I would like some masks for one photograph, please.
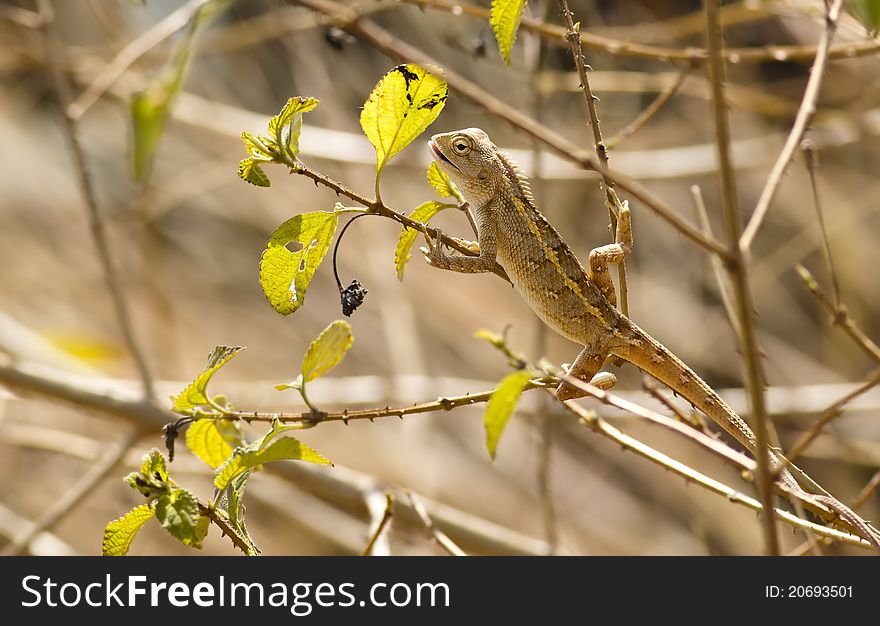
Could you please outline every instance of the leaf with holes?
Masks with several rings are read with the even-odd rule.
[[[236,422],[225,420],[201,419],[193,422],[188,428],[186,434],[186,443],[190,450],[200,459],[213,469],[215,469],[224,463],[232,454],[235,448],[244,444],[244,438],[240,425]]]
[[[283,460],[297,460],[310,462],[323,465],[333,465],[329,460],[305,444],[292,437],[285,437],[271,442],[262,449],[253,449],[252,444],[244,449],[240,449],[222,466],[215,473],[214,485],[219,490],[225,489],[233,479],[254,467],[269,462]]]
[[[510,59],[511,51],[517,35],[523,12],[528,0],[492,0],[490,16],[490,23],[498,43],[501,55],[506,65],[510,65]]]
[[[382,171],[387,162],[409,144],[433,122],[444,107],[447,97],[447,84],[443,79],[414,64],[396,66],[382,77],[366,101],[360,117],[360,124],[365,134],[376,150],[377,162],[377,173]]]
[[[134,508],[123,516],[112,521],[105,527],[102,543],[102,556],[124,556],[128,553],[133,539],[146,522],[154,517],[153,504],[144,504]]]
[[[515,409],[520,396],[525,389],[531,379],[535,374],[529,371],[516,371],[503,379],[490,398],[485,411],[484,420],[486,435],[486,445],[490,456],[494,461],[496,454],[497,444],[509,420]]]
[[[282,315],[288,315],[302,306],[310,282],[317,268],[326,255],[336,230],[339,214],[335,212],[318,211],[298,215],[285,222],[275,230],[262,257],[260,268],[260,280],[263,291],[273,308]],[[287,246],[292,243],[299,244],[299,248],[292,252]]]
[[[435,161],[432,161],[427,171],[427,181],[440,197],[454,197],[458,202],[463,203],[464,199],[457,187],[447,174],[441,169]]]
[[[172,398],[173,403],[172,410],[183,415],[191,415],[194,409],[203,406],[210,406],[210,402],[206,394],[207,385],[215,373],[244,348],[239,346],[216,346],[209,356],[208,361],[205,368],[199,376],[177,396]]]
[[[419,232],[408,227],[403,227],[397,245],[395,252],[395,266],[398,279],[402,282],[404,275],[405,269],[411,256],[410,251],[419,233]],[[409,217],[416,221],[427,224],[437,213],[446,208],[450,208],[454,206],[437,201],[428,201],[413,210]]]
[[[201,521],[197,498],[188,490],[180,488],[156,500],[155,515],[157,519],[168,532],[187,546],[201,549],[201,542],[205,535],[207,529]]]

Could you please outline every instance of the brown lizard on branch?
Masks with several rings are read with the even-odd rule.
[[[712,388],[674,354],[617,310],[615,290],[607,266],[622,261],[632,248],[632,228],[627,203],[620,204],[615,242],[592,250],[586,270],[563,239],[536,207],[527,179],[505,153],[497,148],[483,130],[474,128],[434,135],[428,143],[435,159],[461,191],[476,222],[478,241],[466,243],[478,256],[448,255],[441,250],[438,230],[432,236],[426,228],[428,247],[421,250],[433,267],[464,273],[488,272],[500,265],[526,302],[546,324],[561,335],[584,346],[568,371],[568,376],[607,388],[614,378],[598,371],[609,356],[619,357],[662,382],[715,421],[753,454],[756,450],[755,435],[747,423],[728,406]],[[819,515],[830,518],[829,509],[880,551],[880,534],[846,506],[830,496],[809,493],[801,487],[778,456],[771,452],[771,465],[790,494]],[[563,379],[556,392],[561,402],[586,395]]]

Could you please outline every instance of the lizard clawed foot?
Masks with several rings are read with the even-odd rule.
[[[441,249],[442,243],[442,233],[439,229],[425,228],[425,238],[428,245],[419,249],[424,254],[426,262],[432,266],[441,269],[449,269],[449,264],[448,259]]]

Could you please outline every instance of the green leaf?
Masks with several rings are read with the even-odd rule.
[[[133,95],[131,103],[131,111],[133,123],[133,146],[132,150],[135,181],[142,182],[149,176],[155,151],[170,117],[170,111],[182,85],[189,64],[194,39],[199,30],[220,10],[228,4],[230,0],[214,0],[203,5],[196,10],[182,39],[176,47],[171,60],[159,77],[144,90]]]
[[[283,460],[300,460],[325,465],[333,465],[330,461],[308,446],[291,437],[286,437],[274,441],[262,449],[252,449],[253,444],[238,450],[235,455],[216,471],[214,485],[219,490],[225,489],[231,480],[254,467],[269,462]]]
[[[464,199],[457,187],[447,174],[441,169],[435,161],[432,161],[427,171],[427,181],[440,197],[453,197],[463,204]]]
[[[227,506],[226,510],[230,524],[247,542],[253,553],[257,553],[258,550],[251,539],[246,526],[244,516],[244,509],[242,501],[247,481],[250,476],[250,472],[248,471],[241,474],[229,483],[227,490]]]
[[[168,482],[169,478],[167,470],[166,460],[163,454],[157,448],[153,448],[146,454],[145,454],[142,461],[141,474],[145,476],[150,476],[161,482]]]
[[[260,267],[260,282],[265,295],[274,309],[285,316],[302,307],[306,291],[317,268],[327,253],[338,223],[338,213],[319,211],[298,215],[286,221],[274,231],[262,256]],[[286,246],[292,242],[297,242],[301,247],[292,253]]]
[[[880,0],[851,0],[855,14],[861,22],[872,34],[876,34],[880,26]]]
[[[177,396],[172,398],[173,402],[172,410],[178,413],[186,415],[191,414],[194,409],[201,406],[210,406],[210,402],[206,394],[207,385],[215,373],[244,348],[239,346],[216,346],[210,354],[205,368],[199,376]]]
[[[260,187],[270,187],[270,180],[256,159],[250,157],[240,161],[238,173],[239,177],[253,185]]]
[[[360,117],[360,124],[366,136],[375,148],[377,157],[377,172],[381,172],[387,162],[409,144],[433,122],[444,107],[447,96],[447,84],[443,79],[428,72],[416,64],[398,66],[386,73],[373,90],[365,104]]]
[[[134,508],[123,516],[112,521],[105,527],[102,543],[102,556],[125,556],[128,552],[135,536],[146,522],[154,517],[153,504],[144,504]]]
[[[395,266],[398,279],[402,282],[407,263],[411,257],[410,252],[413,244],[418,236],[419,232],[408,227],[403,227],[397,245],[395,252]],[[437,201],[427,201],[413,210],[409,217],[414,220],[423,223],[427,223],[439,212],[444,209],[453,206]]]
[[[511,50],[515,41],[523,12],[528,0],[492,0],[490,18],[490,23],[498,43],[501,55],[506,65],[510,65]]]
[[[331,369],[342,360],[354,341],[351,329],[348,323],[342,320],[336,320],[326,327],[308,348],[302,363],[302,380],[306,383],[319,377]]]
[[[241,137],[247,152],[255,161],[271,161],[274,159],[272,152],[277,147],[274,141],[262,136],[256,136],[246,131],[242,131]]]
[[[169,492],[174,486],[167,472],[165,457],[158,449],[153,448],[144,456],[140,472],[132,472],[125,477],[124,481],[147,498],[156,498]]]
[[[291,157],[295,158],[299,151],[299,141],[302,125],[302,114],[316,108],[320,101],[311,97],[304,98],[300,97],[294,97],[289,99],[280,112],[270,120],[268,128],[272,137]]]
[[[190,450],[200,459],[213,469],[215,469],[224,463],[232,454],[235,449],[245,443],[239,423],[226,420],[201,419],[193,422],[188,428],[186,434],[186,443]]]
[[[169,533],[186,545],[197,548],[201,548],[201,541],[204,536],[205,530],[203,525],[200,529],[200,514],[196,497],[186,489],[176,489],[170,493],[159,498],[156,503],[155,512],[156,518]]]
[[[484,417],[486,433],[486,444],[490,457],[495,460],[497,444],[509,420],[515,409],[520,396],[535,373],[523,370],[512,373],[503,379],[489,400]]]

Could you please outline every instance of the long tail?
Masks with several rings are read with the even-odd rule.
[[[669,387],[707,415],[751,452],[756,453],[756,437],[747,423],[727,405],[715,391],[681,360],[665,347],[633,323],[628,321],[635,342],[611,350],[613,354],[629,362]],[[795,493],[830,509],[854,528],[880,552],[880,536],[875,529],[848,507],[831,496],[812,494],[804,490],[789,471],[783,468],[779,474],[780,481]],[[784,462],[774,453],[769,452],[771,468],[778,469]]]
[[[751,452],[756,451],[756,438],[748,424],[726,404],[718,394],[689,367],[665,347],[636,325],[630,321],[631,330],[636,342],[612,350],[613,354],[629,362],[669,387],[707,415]]]

